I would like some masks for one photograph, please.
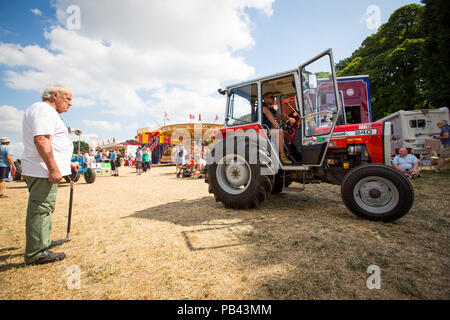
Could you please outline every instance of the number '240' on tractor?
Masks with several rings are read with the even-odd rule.
[[[216,201],[220,201],[228,208],[241,209],[258,207],[272,194],[280,193],[294,181],[304,186],[311,183],[327,183],[341,186],[341,196],[347,208],[360,217],[371,220],[388,222],[401,218],[411,209],[414,201],[414,190],[408,178],[392,168],[390,156],[390,123],[382,122],[336,125],[342,114],[342,98],[338,93],[332,50],[329,49],[295,69],[229,86],[218,91],[227,97],[224,128],[218,131],[207,159],[205,182],[209,183],[209,192],[214,194]],[[279,124],[280,129],[270,130],[263,119],[264,96],[268,93],[274,96],[276,113],[290,110],[289,117],[293,117],[296,121],[288,120]],[[284,151],[288,160],[281,161],[280,150]],[[282,138],[277,137],[282,133]]]

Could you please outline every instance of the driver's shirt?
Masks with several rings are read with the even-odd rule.
[[[262,122],[263,128],[266,128],[266,126],[270,129],[274,128],[272,124],[264,112],[262,112]],[[270,108],[266,103],[263,103],[262,106],[268,108],[270,112],[271,112],[275,119],[276,111],[274,108]]]

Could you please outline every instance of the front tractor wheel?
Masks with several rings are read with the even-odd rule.
[[[352,212],[361,217],[370,220],[388,222],[396,220],[404,216],[412,207],[414,200],[414,190],[409,180],[404,176],[393,168],[383,165],[372,164],[357,167],[348,173],[344,178],[341,188],[341,195],[345,204]]]
[[[262,202],[268,198],[272,189],[272,183],[269,177],[261,174],[261,167],[257,164],[250,164],[243,156],[235,154],[228,154],[223,157],[219,163],[215,163],[207,166],[208,174],[209,192],[214,194],[216,201],[222,202],[226,208],[241,209],[246,209],[255,207],[259,207]]]

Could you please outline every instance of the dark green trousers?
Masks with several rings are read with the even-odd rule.
[[[50,183],[47,178],[26,177],[26,180],[29,193],[26,221],[26,238],[25,263],[31,263],[37,260],[43,252],[50,246],[51,220],[55,205],[57,190],[58,185]]]

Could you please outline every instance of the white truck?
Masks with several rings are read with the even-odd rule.
[[[437,123],[441,120],[445,120],[449,121],[449,110],[446,106],[438,109],[426,109],[405,111],[401,110],[394,113],[377,121],[389,121],[391,124],[391,155],[398,154],[398,150],[403,147],[407,148],[409,152],[418,156],[425,151],[425,139],[432,139],[432,136],[440,134],[440,130],[437,126]]]

